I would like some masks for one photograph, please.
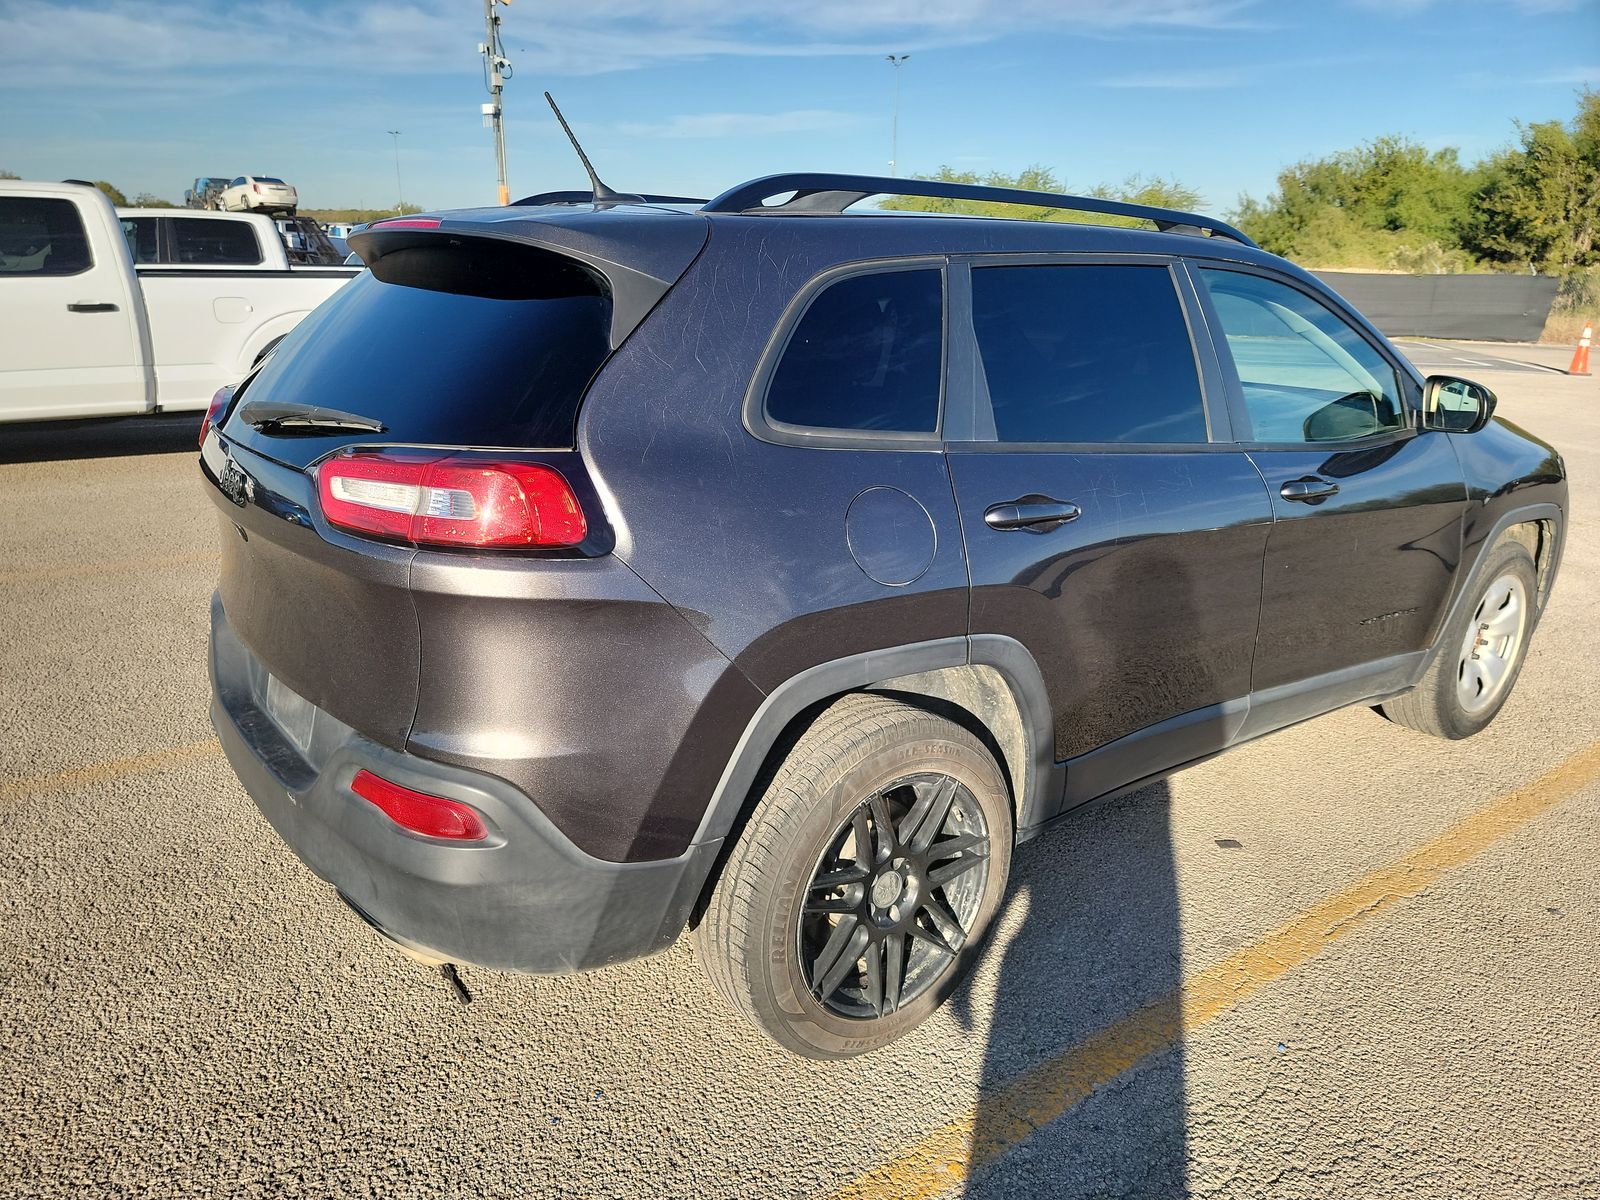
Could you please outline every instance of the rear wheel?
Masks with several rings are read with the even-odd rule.
[[[982,743],[962,726],[913,706],[879,696],[851,695],[824,712],[785,759],[728,858],[696,935],[696,951],[716,987],[740,1013],[783,1046],[812,1058],[845,1058],[875,1049],[913,1029],[939,1006],[963,978],[1006,889],[1012,836],[1011,805],[1004,775]]]
[[[1441,634],[1440,650],[1421,683],[1411,692],[1383,704],[1378,710],[1388,719],[1433,736],[1455,739],[1467,738],[1487,726],[1507,700],[1522,665],[1533,624],[1536,589],[1536,567],[1526,548],[1517,542],[1503,542],[1491,551],[1479,576],[1478,592]]]

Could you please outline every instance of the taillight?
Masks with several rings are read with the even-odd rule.
[[[234,390],[233,386],[229,385],[218,389],[213,396],[204,415],[199,434],[199,443],[202,447],[209,431],[220,417],[232,396]]]
[[[252,188],[254,192],[258,194],[261,193],[261,186],[258,184],[252,184]]]
[[[399,451],[372,453],[345,451],[318,467],[318,484],[323,513],[332,524],[349,530],[425,544],[479,547],[564,547],[579,544],[587,534],[587,522],[576,495],[561,473],[545,465],[453,457],[435,458]]]
[[[487,830],[482,818],[473,808],[459,802],[416,791],[383,779],[364,769],[357,772],[350,786],[352,791],[378,808],[397,824],[411,831],[428,837],[451,840],[478,841],[487,838]]]

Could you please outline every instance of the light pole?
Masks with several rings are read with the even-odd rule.
[[[894,99],[892,121],[892,145],[890,165],[892,178],[897,176],[898,144],[898,120],[900,104],[900,67],[910,58],[909,54],[894,55],[894,54],[884,56],[894,69]]]
[[[404,206],[400,162],[398,150],[398,138],[402,131],[396,130],[387,130],[393,139],[397,186],[397,212],[403,211]]]

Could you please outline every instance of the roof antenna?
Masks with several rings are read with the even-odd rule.
[[[573,147],[591,181],[593,202],[597,204],[605,203],[636,202],[640,201],[641,197],[615,192],[601,180],[549,91],[545,91],[544,96]]]

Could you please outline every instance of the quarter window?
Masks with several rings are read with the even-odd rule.
[[[258,265],[264,260],[254,231],[247,222],[233,219],[171,218],[174,260],[178,264],[231,265]]]
[[[771,379],[766,396],[766,416],[774,422],[821,429],[932,434],[938,427],[943,333],[942,272],[934,268],[855,275],[836,282],[815,297],[798,324]]]
[[[1207,424],[1192,345],[1173,280],[1166,266],[1079,265],[974,268],[972,275],[973,322],[999,441],[1006,442],[1130,443],[1199,443],[1207,441]]]
[[[158,218],[150,217],[122,217],[121,224],[133,261],[137,264],[154,264],[159,262],[158,239]]]
[[[1240,381],[1251,428],[1248,439],[1263,442],[1320,442],[1349,440],[1397,430],[1405,424],[1395,368],[1361,335],[1327,307],[1297,289],[1262,276],[1219,269],[1200,270],[1208,289]]]
[[[24,197],[0,197],[0,275],[69,276],[88,270],[93,263],[84,227],[76,205],[68,199]]]

